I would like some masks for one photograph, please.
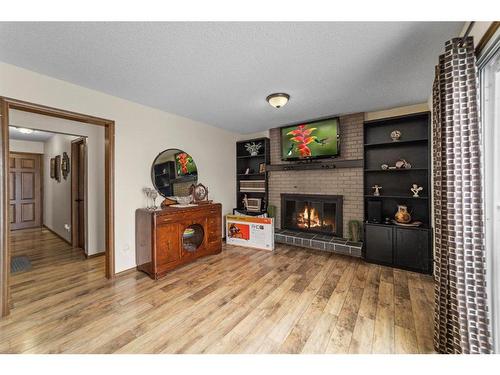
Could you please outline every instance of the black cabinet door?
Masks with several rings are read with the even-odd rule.
[[[400,267],[413,269],[414,270],[428,273],[430,261],[429,256],[429,231],[412,229],[396,228],[395,229],[394,263],[394,264]]]
[[[370,261],[387,264],[392,264],[393,260],[393,228],[386,226],[365,224],[365,249],[366,247],[365,258]]]

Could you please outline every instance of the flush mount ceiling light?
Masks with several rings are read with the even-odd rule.
[[[286,105],[289,100],[290,96],[288,94],[284,93],[276,93],[269,95],[266,99],[266,101],[272,106],[278,109]]]
[[[20,132],[24,134],[30,134],[34,132],[34,130],[26,128],[17,128],[19,131]]]

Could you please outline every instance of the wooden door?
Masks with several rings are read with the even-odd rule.
[[[74,247],[77,247],[85,250],[86,230],[86,214],[85,210],[86,206],[86,179],[87,175],[86,170],[86,142],[83,137],[72,142],[71,158],[72,198],[72,243]]]
[[[42,213],[41,190],[41,157],[39,154],[17,153],[10,153],[9,163],[10,171],[9,181],[10,185],[10,208],[9,212],[10,218],[10,229],[14,230],[27,228],[40,227],[42,221],[41,217]]]

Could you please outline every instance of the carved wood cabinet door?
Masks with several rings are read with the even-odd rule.
[[[12,230],[36,227],[41,226],[41,155],[37,154],[10,153],[9,164],[10,168],[9,183],[10,207],[9,205],[10,225]]]
[[[162,225],[158,225],[156,233],[156,260],[157,266],[159,266],[172,262],[179,260],[180,256],[180,251],[179,224],[164,224]]]

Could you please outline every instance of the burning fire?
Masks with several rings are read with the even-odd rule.
[[[297,217],[297,226],[301,228],[311,228],[320,227],[322,226],[321,221],[316,209],[314,208],[310,208],[306,205],[303,212],[298,214]]]

